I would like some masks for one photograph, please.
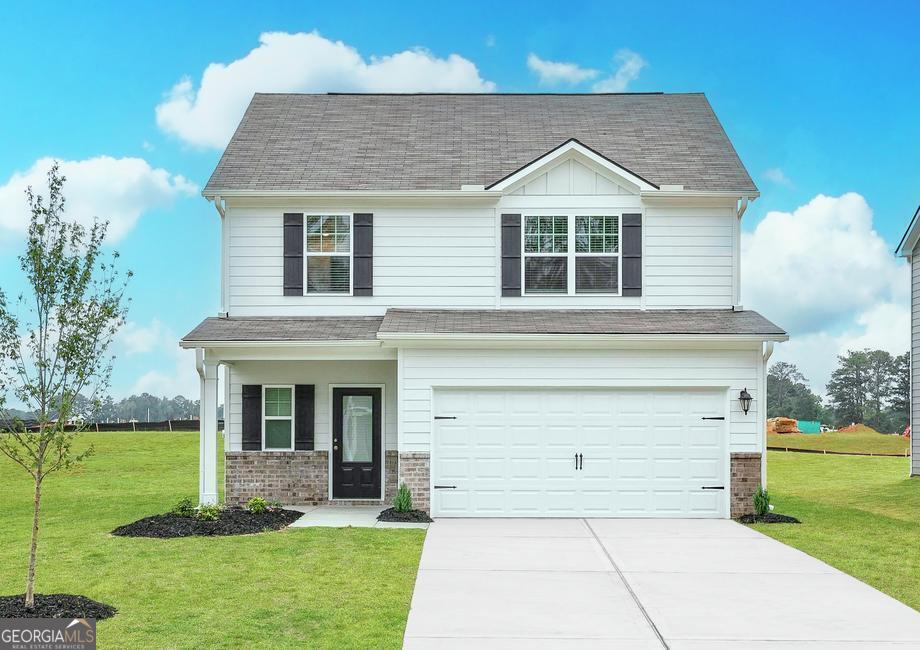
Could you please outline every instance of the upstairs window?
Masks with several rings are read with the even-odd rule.
[[[352,221],[350,215],[307,215],[306,220],[306,288],[308,294],[326,293],[337,294],[350,294],[352,289]]]
[[[524,235],[524,274],[525,292],[537,294],[564,294],[568,292],[568,218],[564,216],[527,216],[525,220]]]
[[[523,232],[524,295],[563,294],[600,294],[615,295],[619,293],[620,250],[619,232],[620,220],[619,215],[555,215],[551,216],[525,216]]]

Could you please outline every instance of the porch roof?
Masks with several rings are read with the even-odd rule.
[[[195,347],[199,344],[213,342],[225,343],[244,342],[255,342],[374,341],[383,318],[379,316],[359,316],[357,317],[211,317],[204,320],[181,340],[182,347]]]
[[[378,338],[387,338],[392,335],[403,337],[414,334],[429,335],[469,334],[568,335],[734,335],[763,336],[769,338],[785,338],[787,332],[754,311],[712,310],[653,310],[616,309],[598,310],[433,310],[389,309],[379,329]]]

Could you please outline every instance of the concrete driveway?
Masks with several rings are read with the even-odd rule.
[[[695,649],[752,648],[920,648],[920,613],[863,583],[803,553],[728,520],[439,519],[428,529],[405,635],[406,648],[577,648],[598,647]]]

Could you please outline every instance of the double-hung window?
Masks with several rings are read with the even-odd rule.
[[[352,290],[352,215],[306,215],[306,290],[307,294],[316,293],[350,294]]]
[[[523,233],[524,295],[559,294],[618,294],[620,261],[619,248],[619,233],[620,219],[618,215],[570,215],[537,216],[525,215]]]
[[[293,404],[294,400],[294,386],[263,386],[263,450],[293,450],[294,420]]]

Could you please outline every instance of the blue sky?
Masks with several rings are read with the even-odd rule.
[[[134,275],[129,327],[119,342],[113,391],[117,396],[143,389],[169,394],[195,390],[194,368],[176,349],[175,339],[218,308],[218,217],[199,194],[219,156],[221,132],[204,139],[194,134],[241,111],[238,98],[259,90],[357,90],[388,81],[385,66],[362,77],[377,59],[424,48],[417,79],[401,80],[422,89],[445,82],[436,65],[457,73],[459,88],[493,87],[498,91],[590,91],[605,80],[628,91],[705,91],[762,194],[745,215],[745,306],[756,307],[795,335],[777,354],[801,364],[819,391],[840,348],[867,345],[906,349],[906,273],[890,253],[920,201],[920,77],[920,49],[914,28],[920,15],[917,3],[587,3],[582,6],[532,3],[460,3],[432,8],[432,3],[160,3],[100,4],[6,4],[0,55],[5,94],[0,106],[0,284],[10,294],[22,288],[13,256],[20,240],[16,202],[21,185],[41,170],[37,162],[50,156],[73,163],[72,183],[86,183],[84,202],[77,187],[72,205],[115,218],[120,228],[116,246]],[[261,33],[312,33],[354,49],[341,72],[295,38],[260,42]],[[205,93],[201,78],[209,64],[241,62]],[[157,106],[179,108],[158,121]],[[220,105],[221,116],[209,114],[211,100]]]

